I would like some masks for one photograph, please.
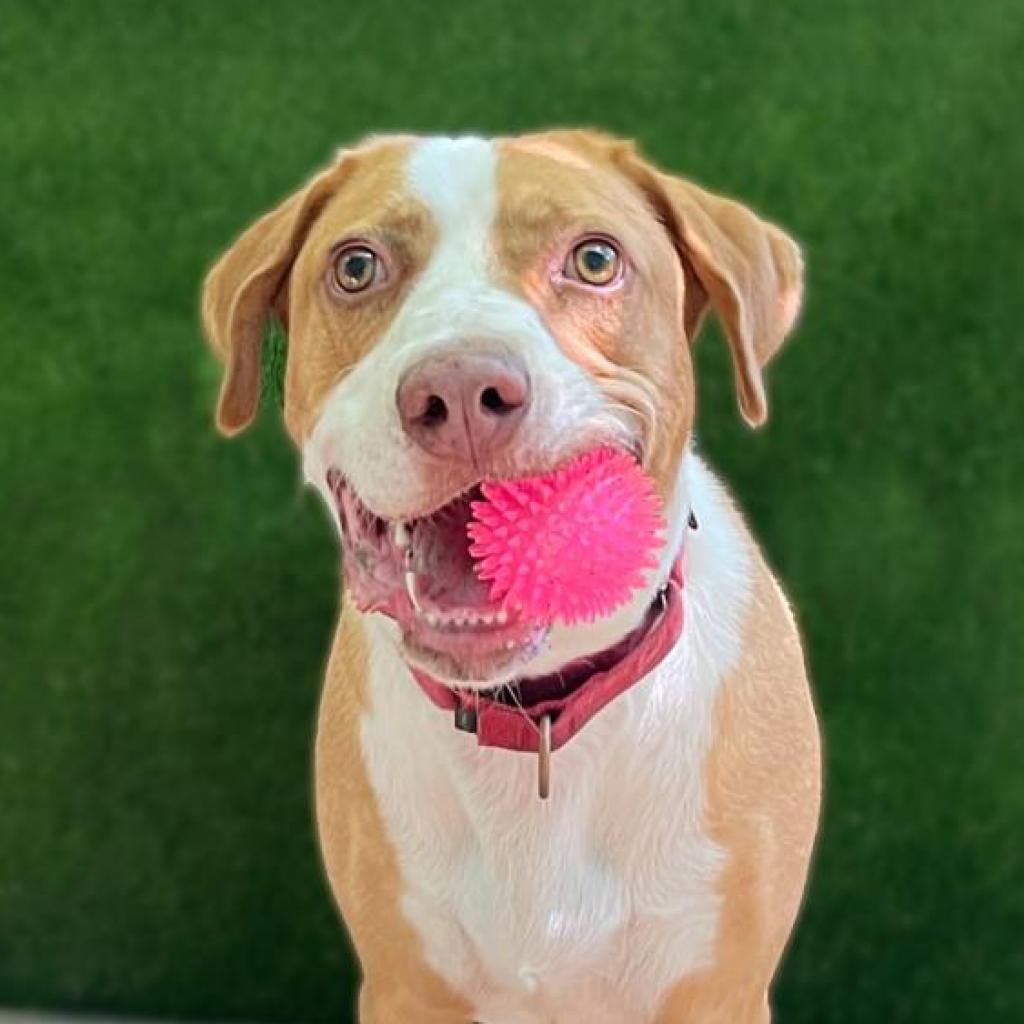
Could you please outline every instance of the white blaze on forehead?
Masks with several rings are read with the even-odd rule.
[[[497,154],[494,142],[474,137],[454,139],[441,137],[423,140],[412,150],[407,169],[407,180],[411,193],[428,208],[438,228],[439,239],[427,273],[432,277],[443,275],[447,282],[485,276],[488,261],[490,233],[497,209]]]

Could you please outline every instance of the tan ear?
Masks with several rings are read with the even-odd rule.
[[[687,272],[687,292],[684,316],[687,337],[694,341],[709,302],[721,321],[731,350],[738,401],[743,416],[751,426],[759,426],[767,419],[767,404],[761,372],[795,324],[803,296],[803,262],[799,246],[787,234],[737,202],[712,195],[693,184],[659,171],[638,156],[632,146],[621,146],[616,154],[622,168],[642,187],[673,238]]]
[[[204,283],[201,306],[204,329],[209,342],[225,366],[216,415],[217,427],[230,437],[250,424],[257,411],[260,397],[260,364],[263,329],[268,313],[273,309],[287,323],[287,281],[290,270],[311,226],[348,172],[349,160],[341,156],[337,164],[315,176],[306,186],[250,226],[209,270]]]

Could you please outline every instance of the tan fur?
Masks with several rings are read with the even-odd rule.
[[[464,1024],[471,1019],[470,1009],[426,964],[418,937],[400,911],[401,880],[397,861],[381,820],[361,756],[359,719],[366,706],[367,647],[360,616],[346,601],[327,670],[320,710],[315,753],[316,804],[318,829],[327,877],[354,942],[366,980],[360,996],[360,1020],[372,1024],[407,1024],[412,1021],[428,1024]]]
[[[798,247],[786,234],[739,203],[713,195],[691,183],[653,169],[631,146],[615,152],[617,162],[647,193],[662,212],[686,266],[692,268],[696,289],[704,293],[722,322],[731,349],[738,400],[743,415],[751,426],[760,426],[767,418],[767,403],[761,372],[792,328],[801,302],[803,283],[803,261]],[[687,310],[689,337],[695,338],[705,309],[699,302]]]
[[[657,170],[637,154],[634,145],[590,131],[562,131],[506,142],[500,181],[503,209],[499,216],[497,245],[523,293],[538,308],[565,351],[602,382],[609,397],[631,408],[648,432],[646,464],[666,496],[695,415],[692,363],[688,346],[675,343],[678,330],[692,345],[710,303],[723,323],[733,358],[738,402],[747,421],[756,427],[768,418],[762,371],[793,327],[802,297],[803,265],[798,246],[783,232],[736,202],[713,195],[691,183]],[[550,288],[547,264],[534,256],[542,240],[554,251],[593,225],[613,225],[646,288],[633,285],[580,302],[579,294],[566,295]],[[674,244],[680,260],[667,259],[665,250]]]
[[[591,373],[611,399],[629,408],[644,429],[646,463],[667,496],[694,420],[695,390],[689,346],[709,305],[721,319],[732,351],[740,409],[754,425],[767,415],[761,371],[791,328],[799,307],[803,271],[798,248],[785,234],[742,207],[654,169],[628,145],[592,132],[558,132],[502,142],[495,252],[509,287],[530,299],[565,352]],[[426,212],[403,191],[401,176],[410,141],[386,138],[353,149],[243,234],[207,277],[202,309],[207,334],[226,367],[217,416],[221,429],[232,434],[252,420],[259,399],[259,348],[264,317],[272,309],[287,322],[289,341],[285,412],[289,433],[302,444],[328,391],[370,348],[389,325],[434,244],[433,230]],[[708,831],[730,858],[721,880],[722,914],[713,967],[680,981],[663,1000],[657,1024],[764,1024],[769,1018],[767,991],[799,906],[817,819],[820,785],[818,738],[796,627],[781,592],[751,539],[755,576],[739,663],[720,691],[715,736],[705,769]],[[359,1012],[363,1024],[468,1024],[472,1010],[426,963],[419,939],[401,910],[402,878],[361,758],[360,717],[367,705],[367,646],[360,617],[346,602],[327,672],[316,746],[316,804],[325,868],[365,972]],[[550,287],[549,267],[575,235],[595,225],[614,225],[642,280],[603,295]],[[380,240],[398,261],[399,288],[351,302],[339,302],[323,285],[334,245],[353,236]]]
[[[501,261],[512,273],[511,286],[530,300],[563,350],[594,377],[610,400],[630,409],[645,435],[645,466],[658,483],[663,498],[668,499],[694,415],[693,372],[689,349],[683,337],[684,278],[671,243],[639,189],[608,162],[587,161],[580,170],[580,155],[555,142],[508,143],[499,172],[500,207],[495,241]],[[634,265],[619,288],[592,291],[569,283],[552,288],[551,272],[572,243],[594,231],[595,224],[613,232]]]
[[[763,558],[751,541],[756,578],[743,635],[741,660],[720,691],[717,709],[718,726],[706,766],[706,812],[710,835],[728,852],[729,860],[719,886],[724,898],[714,966],[681,982],[665,999],[655,1024],[765,1024],[769,1020],[768,991],[800,905],[819,812],[820,796],[820,753],[817,727],[796,626],[787,603]]]
[[[559,131],[543,136],[545,145],[585,153],[595,165],[614,168],[643,192],[675,241],[688,279],[685,318],[686,336],[694,341],[709,302],[723,323],[732,354],[740,409],[751,425],[760,425],[768,416],[761,371],[793,328],[802,298],[803,262],[798,246],[781,229],[769,223],[738,202],[712,194],[679,177],[662,172],[638,154],[633,144],[592,131]]]

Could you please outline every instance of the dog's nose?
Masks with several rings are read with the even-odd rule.
[[[528,408],[530,399],[530,382],[525,366],[512,354],[449,353],[426,358],[408,370],[399,384],[396,401],[404,429],[419,446],[434,455],[475,463],[496,453],[511,441]]]

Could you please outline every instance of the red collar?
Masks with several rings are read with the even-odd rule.
[[[456,728],[476,734],[479,745],[526,752],[540,752],[541,719],[550,718],[550,751],[566,744],[596,713],[655,669],[679,639],[683,624],[683,558],[681,554],[642,623],[615,646],[579,664],[580,678],[576,685],[569,681],[569,693],[549,698],[546,693],[566,687],[566,674],[572,675],[572,666],[555,676],[525,681],[519,685],[525,709],[475,691],[454,689],[414,667],[411,671],[427,697],[441,709],[453,711]],[[596,660],[599,666],[596,672],[591,669]]]

